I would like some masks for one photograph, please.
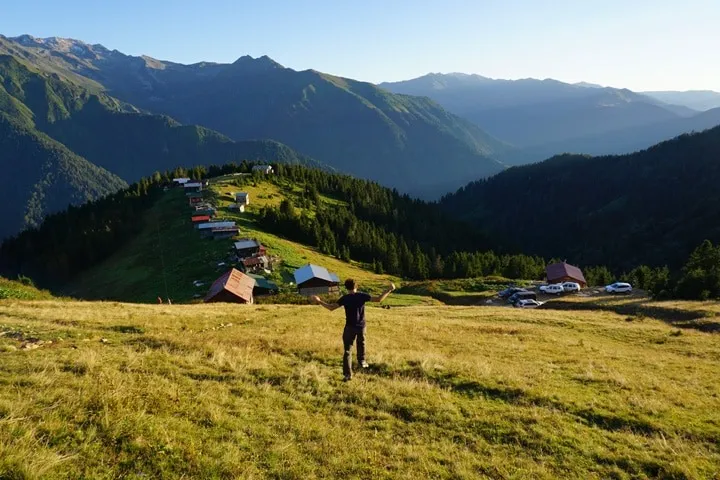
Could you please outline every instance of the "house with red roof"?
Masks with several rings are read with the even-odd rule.
[[[256,283],[254,279],[233,268],[224,274],[213,283],[208,292],[204,300],[205,303],[221,302],[251,304],[253,303],[253,293]]]
[[[587,287],[587,282],[580,268],[563,262],[559,263],[551,264],[546,267],[546,275],[548,284],[553,284],[567,282],[577,282],[582,288]]]

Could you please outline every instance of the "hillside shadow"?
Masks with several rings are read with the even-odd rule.
[[[706,310],[691,311],[665,307],[653,304],[646,299],[640,299],[620,304],[616,303],[616,298],[603,298],[589,302],[572,302],[560,300],[545,303],[539,308],[548,310],[571,311],[605,311],[633,317],[647,317],[659,320],[678,328],[694,329],[700,331],[710,333],[720,332],[720,323],[718,315],[714,312]]]

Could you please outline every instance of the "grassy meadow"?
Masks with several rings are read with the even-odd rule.
[[[350,383],[341,382],[341,312],[328,312],[318,307],[210,305],[136,305],[108,302],[34,301],[0,300],[0,478],[204,478],[289,479],[344,478],[641,479],[717,479],[720,466],[720,345],[716,334],[676,326],[660,319],[605,310],[524,310],[508,308],[439,306],[368,308],[369,372],[358,372]],[[706,321],[712,321],[710,304],[672,304],[679,311],[702,311]]]

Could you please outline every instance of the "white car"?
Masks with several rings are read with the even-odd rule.
[[[536,308],[543,304],[542,303],[535,300],[529,299],[525,299],[527,300],[520,300],[514,304],[515,309],[516,308]]]
[[[578,292],[582,289],[581,288],[580,284],[575,282],[563,282],[562,285],[564,292]]]
[[[605,291],[612,294],[615,293],[632,293],[632,286],[628,283],[620,282],[616,282],[605,287]]]
[[[540,287],[540,291],[550,295],[559,295],[564,292],[564,288],[563,288],[562,284],[553,284],[549,285],[544,285]]]

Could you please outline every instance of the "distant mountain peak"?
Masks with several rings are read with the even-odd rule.
[[[106,54],[111,51],[101,44],[95,44],[91,45],[79,40],[54,36],[52,37],[41,38],[26,34],[15,37],[10,37],[9,39],[18,43],[25,47],[50,49],[58,52],[70,54],[80,57],[96,57],[100,54]]]
[[[601,85],[582,81],[580,82],[579,82],[572,84],[579,87],[590,88],[605,88]]]
[[[237,59],[232,65],[237,66],[241,66],[247,68],[251,68],[256,71],[268,70],[272,69],[283,68],[285,67],[266,55],[256,58],[249,55],[244,55]]]

